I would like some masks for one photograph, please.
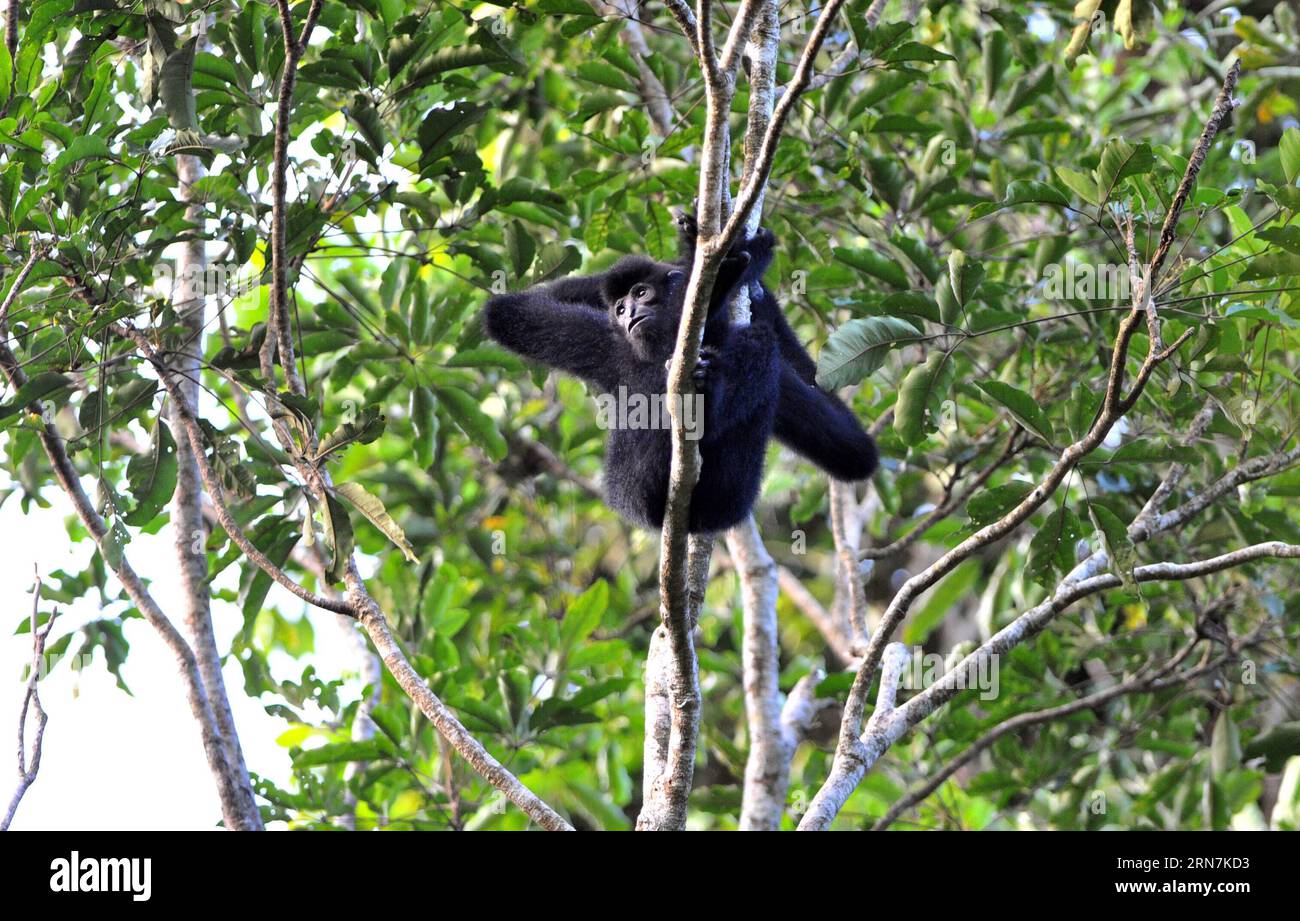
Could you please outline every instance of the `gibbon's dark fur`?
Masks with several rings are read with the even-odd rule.
[[[868,478],[878,466],[878,456],[875,444],[851,410],[834,394],[822,389],[815,383],[816,365],[793,332],[773,294],[760,280],[773,259],[775,239],[768,229],[762,228],[744,246],[752,259],[740,283],[749,286],[752,325],[770,327],[777,341],[782,360],[779,390],[780,394],[773,434],[782,444],[809,460],[834,478],[845,481],[856,481]],[[688,212],[679,217],[679,263],[689,268],[694,258],[697,229],[694,217]],[[711,329],[706,327],[704,343],[710,342]]]
[[[787,323],[773,294],[759,281],[773,257],[774,237],[763,229],[751,239],[738,244],[724,260],[714,285],[695,382],[704,399],[701,477],[692,494],[689,528],[692,532],[721,531],[745,519],[758,495],[767,440],[770,434],[838,479],[853,480],[868,478],[877,464],[876,446],[841,400],[815,386],[815,365]],[[604,274],[571,277],[520,292],[493,296],[484,307],[484,325],[491,338],[521,355],[581,377],[603,392],[618,397],[619,387],[648,399],[667,391],[665,364],[672,356],[696,239],[695,219],[685,214],[680,220],[681,242],[678,263],[660,263],[644,257],[626,257]],[[671,458],[671,436],[668,428],[628,429],[614,427],[610,430],[605,459],[606,493],[611,506],[633,522],[655,528],[662,527]],[[750,287],[752,323],[735,328],[725,305],[742,284]]]
[[[605,394],[625,400],[639,394],[647,403],[667,392],[667,362],[672,358],[688,275],[677,265],[628,256],[602,275],[573,278],[491,298],[483,309],[486,332],[502,345],[526,357],[577,375]],[[749,256],[741,251],[723,260],[709,309],[711,341],[702,351],[693,376],[697,391],[703,395],[703,418],[698,421],[702,471],[692,494],[688,527],[692,533],[725,530],[745,519],[759,493],[766,445],[775,417],[781,362],[772,330],[756,325],[733,330],[720,309],[749,265]],[[663,526],[671,458],[671,431],[663,426],[610,428],[605,457],[605,489],[610,506],[634,523],[655,528]],[[607,307],[603,313],[591,309],[600,303]]]

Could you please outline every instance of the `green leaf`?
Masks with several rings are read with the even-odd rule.
[[[1127,533],[1127,528],[1118,516],[1103,505],[1096,503],[1089,503],[1089,514],[1096,531],[1100,536],[1110,561],[1112,570],[1119,576],[1126,590],[1137,597],[1139,591],[1133,572],[1137,562],[1136,548]]]
[[[972,207],[969,220],[976,220],[994,212],[1022,204],[1045,204],[1062,207],[1067,207],[1069,203],[1063,194],[1055,187],[1042,182],[1027,180],[1016,180],[1008,184],[1006,195],[1000,202],[985,202]]]
[[[1300,212],[1300,189],[1292,185],[1281,186],[1279,187],[1260,181],[1256,185],[1257,190],[1265,193],[1281,208],[1291,212]]]
[[[857,383],[876,371],[882,364],[888,351],[901,340],[910,341],[917,339],[917,330],[910,322],[892,317],[870,317],[851,320],[834,331],[818,355],[816,380],[819,387],[830,390]]]
[[[936,426],[941,400],[950,392],[955,373],[954,364],[949,355],[941,351],[934,351],[927,358],[925,362],[913,368],[907,375],[899,389],[893,423],[894,430],[905,444],[914,447],[923,441],[930,430]]]
[[[416,434],[415,451],[417,463],[424,468],[431,466],[435,455],[438,424],[436,413],[436,401],[433,393],[428,387],[417,386],[412,389],[412,422]]]
[[[957,324],[963,313],[963,308],[952,289],[950,278],[946,272],[935,282],[935,294],[940,320],[943,324],[951,326]]]
[[[576,247],[552,241],[544,244],[539,251],[534,264],[532,283],[538,284],[572,272],[581,265],[582,256]]]
[[[1039,65],[1035,70],[1019,78],[1013,86],[1003,114],[1004,118],[1009,117],[1032,102],[1039,96],[1051,90],[1055,83],[1055,76],[1051,61]]]
[[[1030,541],[1030,551],[1025,573],[1035,581],[1045,586],[1050,583],[1055,572],[1066,573],[1076,564],[1076,544],[1086,537],[1085,529],[1075,513],[1066,506],[1052,511]]]
[[[910,287],[906,273],[896,261],[873,250],[862,248],[855,249],[845,248],[836,248],[832,254],[835,259],[860,271],[879,279],[896,288],[904,289]]]
[[[982,53],[985,88],[985,98],[989,100],[994,99],[1001,85],[1003,77],[1012,59],[1011,49],[1005,32],[1001,30],[990,32],[984,39]]]
[[[1096,182],[1090,175],[1057,165],[1055,171],[1059,179],[1068,187],[1078,195],[1081,200],[1089,204],[1098,205],[1102,203]]]
[[[638,89],[631,79],[624,72],[610,64],[603,61],[585,61],[576,68],[577,77],[611,88],[628,92],[634,92]]]
[[[155,424],[153,437],[148,454],[134,455],[128,463],[126,470],[128,489],[136,503],[135,508],[123,518],[126,524],[135,527],[144,527],[165,508],[172,498],[177,476],[176,445],[168,427],[160,417]]]
[[[40,401],[45,397],[58,392],[69,389],[74,385],[71,379],[57,372],[47,371],[36,375],[20,388],[9,402],[0,404],[0,420],[17,413]]]
[[[952,292],[958,304],[963,307],[967,305],[984,277],[984,269],[980,263],[967,261],[965,253],[959,249],[954,249],[950,254],[948,264],[948,277]]]
[[[942,129],[938,125],[926,123],[914,116],[897,113],[890,113],[879,117],[872,125],[871,132],[881,134],[892,134],[915,135],[926,137],[939,134]]]
[[[385,736],[376,736],[367,740],[331,743],[312,749],[298,752],[293,755],[293,766],[299,769],[329,764],[339,764],[357,762],[367,762],[392,758],[395,754],[395,748]]]
[[[90,392],[83,401],[79,414],[79,421],[83,429],[97,438],[101,423],[100,415],[101,403],[108,402],[108,412],[102,424],[109,424],[116,420],[123,422],[135,411],[149,402],[158,389],[158,382],[140,378],[135,378],[114,389],[110,400],[103,400],[101,391]]]
[[[523,278],[531,265],[536,253],[536,242],[520,222],[512,221],[506,225],[505,234],[505,241],[508,255],[517,278]]]
[[[978,387],[1008,410],[1015,419],[1026,429],[1050,445],[1053,441],[1053,431],[1049,420],[1039,404],[1031,395],[1009,384],[995,380],[984,382],[976,382]]]
[[[1277,723],[1253,738],[1244,748],[1245,759],[1265,758],[1265,769],[1270,773],[1279,773],[1285,768],[1287,760],[1300,755],[1300,721]]]
[[[455,70],[503,62],[508,60],[499,50],[487,47],[466,45],[459,45],[442,48],[426,57],[408,71],[407,79],[399,91],[395,94],[395,98],[401,99],[417,89],[433,81],[438,75]]]
[[[332,495],[327,495],[323,511],[323,522],[332,553],[331,563],[326,575],[331,582],[338,582],[342,580],[355,547],[354,535],[346,508]]]
[[[617,92],[610,90],[600,90],[583,95],[579,105],[572,117],[572,121],[576,124],[582,124],[596,116],[611,110],[621,108],[627,105],[627,99]]]
[[[98,135],[81,135],[74,138],[67,148],[52,161],[49,172],[51,181],[60,176],[73,164],[87,159],[106,159],[111,155],[106,140]]]
[[[998,520],[1021,503],[1035,488],[1033,483],[1020,480],[1012,480],[1006,483],[974,495],[967,503],[966,510],[973,524],[978,527],[983,527]]]
[[[624,690],[632,683],[629,678],[616,678],[592,684],[578,691],[572,698],[566,699],[555,697],[547,699],[537,706],[530,719],[530,726],[537,731],[556,726],[569,726],[597,722],[599,717],[588,709],[601,700]]]
[[[506,456],[507,446],[494,421],[480,409],[478,402],[471,395],[456,387],[448,386],[438,386],[437,393],[440,403],[460,429],[473,441],[485,449],[492,461],[500,461]]]
[[[895,292],[885,297],[880,306],[892,315],[914,316],[935,322],[940,322],[940,310],[934,300],[918,292]]]
[[[609,587],[607,582],[602,579],[594,583],[585,591],[571,602],[565,612],[560,628],[560,636],[565,648],[570,648],[588,637],[599,625],[608,606],[609,598]]]
[[[398,547],[409,562],[418,562],[418,557],[400,525],[389,515],[382,501],[355,482],[335,483],[334,490],[345,498],[368,520],[383,533]]]
[[[12,79],[14,75],[14,69],[13,62],[6,44],[0,44],[0,107],[9,101],[12,91]]]
[[[106,564],[115,571],[119,570],[123,564],[125,548],[131,539],[130,535],[121,519],[114,517],[100,542],[100,548],[101,554]]]
[[[459,572],[452,564],[444,562],[439,567],[422,594],[419,611],[422,617],[435,629],[441,629],[450,609],[450,605],[460,578]]]
[[[226,84],[238,88],[240,83],[238,71],[229,59],[206,53],[196,53],[194,57],[194,74],[212,78],[207,85]]]
[[[1289,252],[1268,252],[1251,259],[1247,267],[1240,276],[1239,281],[1248,281],[1278,278],[1300,275],[1300,254]]]
[[[1227,708],[1221,711],[1212,731],[1210,749],[1211,770],[1215,777],[1220,777],[1237,767],[1241,761],[1242,753],[1238,729]]]
[[[877,57],[897,44],[900,39],[912,31],[914,24],[905,22],[880,23],[873,29],[865,32],[865,21],[858,23],[858,17],[850,17],[850,22],[860,46]]]
[[[516,355],[503,349],[488,345],[484,345],[458,352],[445,361],[445,367],[501,367],[516,373],[524,370],[524,364]]]
[[[925,601],[906,622],[903,629],[903,642],[910,645],[918,645],[925,642],[928,637],[957,606],[961,599],[971,593],[981,572],[980,562],[968,559],[946,577],[929,593]]]
[[[956,59],[951,56],[927,45],[913,41],[908,41],[886,53],[882,58],[887,62],[893,64],[909,62],[919,62],[932,63]]]
[[[486,115],[486,108],[463,102],[459,102],[449,108],[436,108],[429,112],[422,122],[418,131],[418,142],[421,148],[420,166],[423,171],[446,152],[447,142]]]
[[[292,520],[276,517],[263,519],[250,538],[275,566],[283,568],[301,537]],[[239,599],[245,620],[244,635],[245,640],[251,638],[253,628],[272,586],[271,576],[257,566],[246,566],[242,571]]]
[[[1293,253],[1300,254],[1300,227],[1293,225],[1275,226],[1262,229],[1256,233],[1256,238],[1283,248]]]
[[[1284,131],[1279,142],[1279,153],[1284,175],[1289,186],[1295,184],[1298,176],[1300,176],[1300,129],[1291,127]]]
[[[1095,172],[1100,200],[1099,205],[1109,201],[1120,182],[1128,177],[1149,172],[1155,164],[1155,156],[1149,144],[1142,143],[1134,147],[1122,139],[1117,138],[1111,140],[1104,148],[1099,166]]]
[[[1129,463],[1145,466],[1157,463],[1190,462],[1195,459],[1195,452],[1186,446],[1151,438],[1145,438],[1131,441],[1123,445],[1106,460],[1096,457],[1085,458],[1079,463],[1083,466]]]
[[[1070,134],[1072,127],[1069,123],[1060,119],[1033,119],[1008,130],[1002,135],[1002,139],[1006,141],[1026,137],[1036,137],[1046,135],[1053,135]]]
[[[191,38],[182,45],[163,62],[159,78],[159,93],[171,127],[178,131],[196,131],[198,127],[193,89],[193,80],[197,39]]]
[[[345,423],[321,439],[313,458],[318,461],[339,450],[354,443],[365,444],[372,443],[382,435],[386,425],[386,418],[377,404],[360,409],[356,421]]]

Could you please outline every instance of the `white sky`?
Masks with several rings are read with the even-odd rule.
[[[13,829],[214,829],[221,816],[215,790],[172,655],[144,619],[131,619],[124,630],[131,649],[122,673],[134,696],[119,690],[98,653],[94,664],[78,673],[63,661],[40,684],[41,700],[49,717],[40,774],[19,807]],[[30,635],[13,633],[30,614],[34,562],[45,575],[55,570],[81,571],[94,548],[90,541],[72,545],[62,524],[72,507],[56,490],[45,491],[55,507],[23,515],[16,495],[0,506],[0,601],[6,612],[0,644],[0,802],[6,806],[14,788],[17,721],[23,690],[22,671],[31,654]],[[281,786],[289,786],[289,752],[274,741],[289,726],[243,692],[243,676],[237,664],[229,663],[224,674],[248,766]],[[135,532],[126,552],[136,570],[154,579],[150,589],[164,610],[180,626],[178,570],[167,527],[155,536]],[[329,615],[312,613],[316,651],[311,657],[323,679],[336,678],[351,663],[348,649]],[[219,648],[226,653],[243,616],[234,605],[215,602],[214,619]],[[101,615],[95,599],[83,600],[61,612],[54,637]],[[305,663],[277,653],[271,664],[276,679],[297,678]],[[267,601],[293,618],[303,609],[300,603],[277,587]],[[226,585],[237,568],[232,566],[219,582]],[[81,644],[75,638],[69,652]]]
[[[131,619],[123,629],[131,648],[121,674],[134,696],[120,690],[98,652],[93,666],[76,673],[63,661],[40,684],[41,702],[49,716],[39,777],[22,800],[13,829],[214,829],[221,816],[215,789],[172,655],[144,619]],[[22,675],[31,655],[30,635],[13,632],[30,616],[34,563],[46,575],[58,569],[80,573],[95,549],[89,540],[73,545],[67,537],[63,521],[74,512],[58,488],[49,485],[42,494],[53,506],[23,515],[17,494],[0,506],[0,603],[7,615],[0,625],[0,809],[6,807],[15,785],[17,720],[25,683]],[[232,662],[223,672],[248,768],[286,788],[291,778],[289,752],[275,743],[288,724],[265,713],[264,706],[279,699],[253,700],[244,693],[242,671]],[[183,628],[177,565],[169,527],[152,536],[133,529],[126,553],[134,568],[150,583],[152,594],[178,628]],[[355,674],[353,655],[331,614],[312,611],[315,645],[309,657],[322,681]],[[219,649],[225,654],[244,619],[236,605],[214,601],[214,625]],[[353,134],[340,112],[296,138],[290,150],[296,162],[321,159],[310,148],[310,139],[320,129]],[[63,610],[51,640],[102,615],[92,597]],[[297,680],[307,662],[277,653],[270,658],[276,680]],[[300,616],[306,606],[276,585],[265,602],[291,618]],[[239,562],[222,573],[217,587],[236,587]],[[136,101],[122,92],[116,102],[130,115]],[[52,45],[47,50],[47,75],[59,64]],[[212,397],[200,395],[201,409],[211,416]],[[218,154],[211,171],[218,174],[229,160]],[[387,178],[410,182],[407,173],[394,168]],[[343,693],[358,696],[361,683],[353,679]],[[290,177],[290,199],[299,193],[296,172]],[[95,496],[93,481],[82,479],[89,495]],[[309,296],[319,296],[313,285],[302,285]],[[14,485],[0,473],[0,489]],[[265,130],[270,128],[270,109],[263,113]],[[70,654],[80,647],[80,637],[71,642]],[[372,562],[358,556],[363,569]],[[54,606],[43,601],[42,612]]]

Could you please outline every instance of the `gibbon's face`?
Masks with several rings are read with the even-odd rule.
[[[640,359],[651,360],[671,350],[680,317],[681,296],[686,274],[679,269],[639,259],[635,264],[628,265],[626,272],[616,269],[606,294],[609,304],[610,320],[632,346],[634,352]]]

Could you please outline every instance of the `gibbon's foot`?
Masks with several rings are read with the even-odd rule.
[[[729,290],[743,277],[751,262],[751,254],[747,251],[734,249],[725,257],[720,265],[715,286],[720,282]]]
[[[692,373],[692,379],[697,384],[701,384],[707,381],[711,364],[717,357],[719,353],[717,349],[711,346],[702,346],[700,350],[696,365]],[[665,370],[671,370],[672,358],[668,358],[664,363]]]
[[[698,238],[698,225],[695,210],[693,206],[690,210],[682,209],[678,214],[675,221],[682,236],[688,238],[692,241]]]
[[[718,350],[710,346],[705,346],[701,348],[697,363],[693,371],[692,378],[695,384],[701,385],[707,382],[713,361],[718,357]]]

